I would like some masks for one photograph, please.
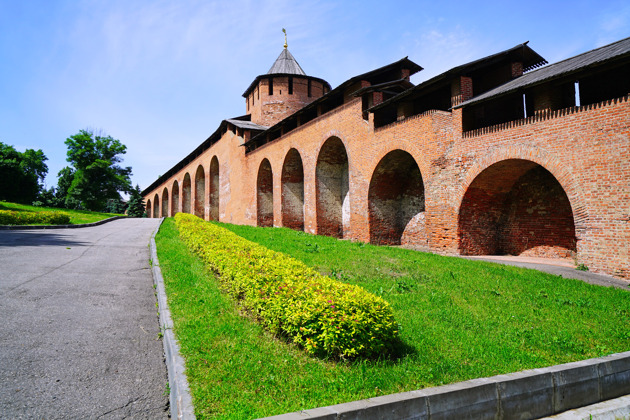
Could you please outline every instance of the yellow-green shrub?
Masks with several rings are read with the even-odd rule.
[[[0,210],[0,225],[21,225],[38,224],[49,225],[68,224],[70,221],[70,216],[66,213],[54,211],[37,211],[39,212],[22,211]]]
[[[346,284],[321,275],[301,262],[244,239],[225,229],[189,214],[177,213],[175,219],[182,239],[218,276],[224,289],[239,301],[242,307],[257,317],[263,326],[275,334],[287,337],[313,355],[340,358],[373,357],[387,354],[397,336],[398,326],[387,302],[357,286]]]

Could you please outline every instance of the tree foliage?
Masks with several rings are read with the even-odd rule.
[[[137,184],[136,187],[131,191],[128,203],[127,215],[131,217],[146,217],[146,212],[144,202],[141,192],[140,188]]]
[[[53,207],[61,207],[71,209],[79,209],[82,207],[76,197],[70,196],[68,193],[73,182],[75,170],[71,167],[67,166],[58,171],[57,188],[54,195]]]
[[[105,207],[104,212],[108,213],[123,214],[124,214],[127,209],[127,203],[121,198],[117,199],[108,199]]]
[[[66,139],[65,143],[68,147],[67,160],[73,168],[64,168],[59,174],[59,191],[67,187],[66,204],[72,207],[77,204],[82,208],[95,211],[104,211],[109,200],[121,201],[120,192],[131,192],[131,167],[122,167],[118,164],[123,161],[120,155],[126,154],[126,146],[116,139],[95,134],[90,131],[82,130],[78,133]]]
[[[36,150],[32,149],[28,149],[23,153],[18,151],[12,146],[0,142],[0,200],[10,201],[29,204],[36,200],[39,194],[42,189],[43,181],[49,169],[46,164],[47,158],[41,149]]]

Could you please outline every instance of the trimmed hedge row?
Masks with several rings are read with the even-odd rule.
[[[287,337],[311,354],[322,357],[341,358],[371,358],[386,355],[397,338],[398,325],[387,302],[357,286],[346,284],[321,275],[301,262],[286,255],[273,251],[240,237],[224,228],[186,213],[177,213],[175,219],[182,240],[218,275],[223,289],[237,300],[244,309],[253,314],[265,328],[277,335]]]
[[[37,224],[48,225],[69,224],[70,220],[70,216],[67,213],[54,211],[37,211],[39,212],[22,211],[0,210],[0,225],[26,225]]]

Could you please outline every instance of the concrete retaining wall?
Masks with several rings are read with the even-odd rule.
[[[630,351],[604,357],[492,377],[472,380],[449,385],[395,394],[281,415],[267,418],[277,420],[318,419],[334,420],[399,419],[527,419],[544,417],[576,408],[630,394]]]

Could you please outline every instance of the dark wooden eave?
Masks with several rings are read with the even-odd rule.
[[[545,65],[547,61],[527,45],[529,42],[525,42],[514,47],[462,65],[457,66],[426,81],[398,95],[370,108],[368,111],[373,112],[391,105],[405,99],[410,99],[418,97],[427,92],[444,83],[448,83],[454,78],[461,75],[467,75],[471,73],[491,66],[506,60],[520,60],[523,64],[524,72]]]
[[[544,67],[528,73],[473,98],[458,105],[453,108],[459,108],[497,98],[522,89],[527,88],[553,80],[569,77],[575,75],[587,73],[601,66],[610,65],[616,62],[627,62],[630,58],[630,37],[605,46],[604,46]]]

